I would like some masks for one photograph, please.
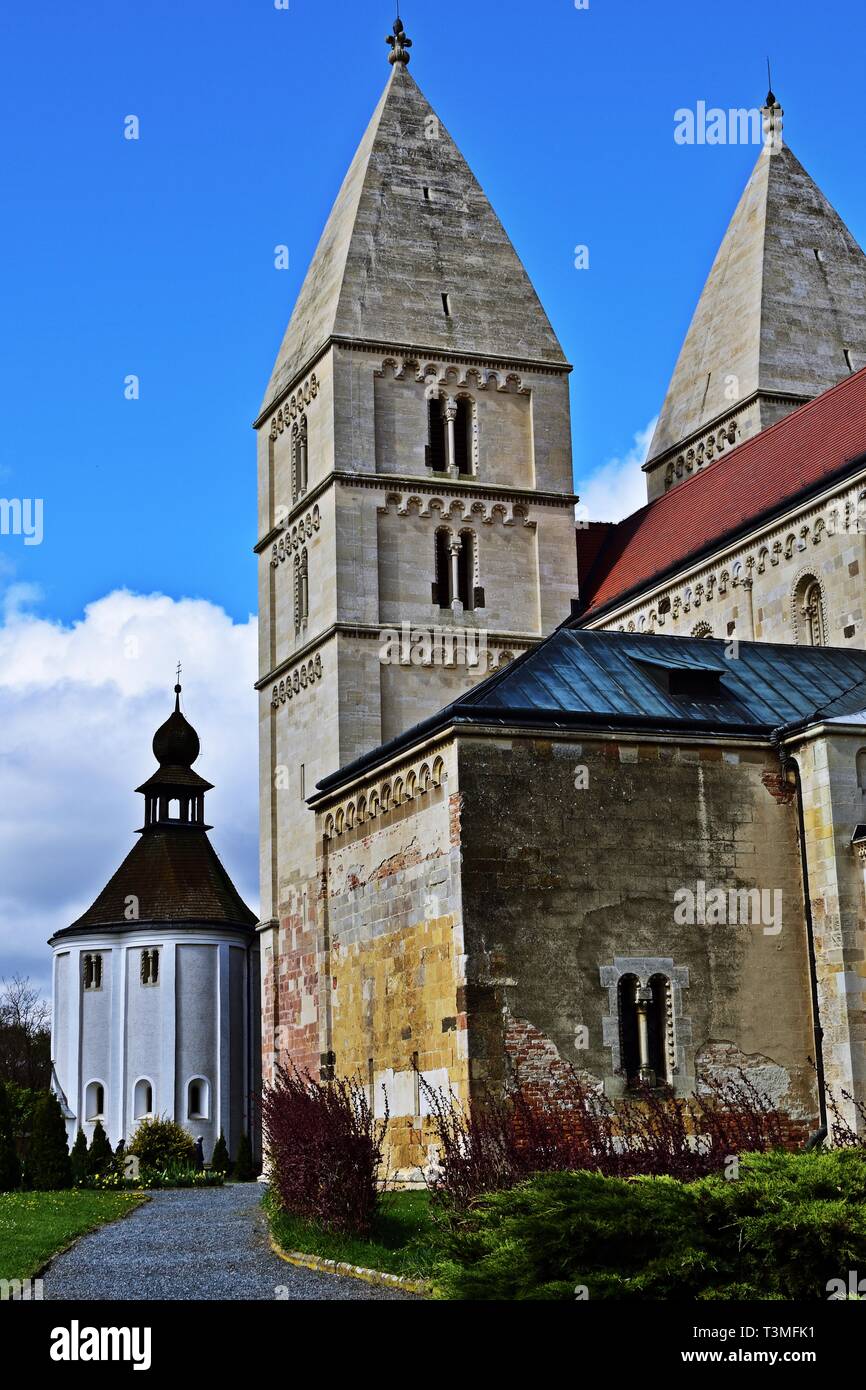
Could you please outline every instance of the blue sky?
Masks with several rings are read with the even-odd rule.
[[[153,770],[149,740],[170,709],[175,659],[185,660],[184,708],[202,734],[201,772],[216,784],[208,805],[214,841],[245,898],[256,907],[255,505],[254,419],[300,283],[337,190],[389,73],[384,37],[394,17],[392,0],[290,0],[288,11],[267,0],[77,0],[5,0],[0,13],[0,304],[0,497],[44,499],[44,540],[37,546],[0,534],[0,977],[20,969],[48,988],[47,936],[83,911],[128,851],[142,812],[131,790]],[[772,55],[773,85],[785,108],[785,138],[862,243],[866,238],[861,97],[865,10],[850,3],[647,0],[542,0],[475,6],[403,2],[403,17],[414,44],[411,70],[478,176],[524,261],[572,363],[575,482],[599,513],[640,503],[640,461],[700,289],[758,151],[755,147],[675,144],[677,108],[759,106],[766,94],[765,54]],[[274,269],[274,246],[289,245],[290,269]],[[574,269],[575,246],[589,246],[589,270]],[[140,139],[123,139],[127,116],[139,117]],[[140,399],[124,399],[125,378],[139,377]]]
[[[116,587],[211,599],[240,621],[255,607],[253,419],[294,298],[333,197],[389,71],[383,39],[393,17],[391,0],[294,0],[282,11],[269,0],[123,3],[5,0],[0,21],[0,91],[4,213],[0,226],[5,331],[0,348],[0,494],[44,497],[45,539],[39,548],[1,539],[4,576],[41,585],[43,611],[67,622]],[[579,485],[610,458],[623,458],[657,410],[703,279],[755,156],[751,146],[682,147],[673,143],[673,110],[702,101],[722,107],[759,105],[766,92],[765,53],[770,52],[788,141],[861,240],[866,237],[860,100],[865,23],[860,5],[793,3],[595,0],[579,11],[570,0],[479,7],[405,2],[402,16],[414,41],[412,71],[476,171],[519,250],[573,363],[575,474]],[[275,244],[290,246],[290,270],[273,269]],[[573,268],[574,245],[590,246],[590,270]],[[140,140],[123,139],[124,116],[140,117]],[[126,375],[140,376],[140,400],[123,399]]]

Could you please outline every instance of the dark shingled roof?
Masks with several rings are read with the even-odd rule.
[[[726,640],[612,633],[577,628],[568,624],[433,716],[319,782],[318,788],[326,793],[419,739],[451,724],[522,725],[547,729],[601,728],[738,734],[764,739],[783,726],[800,727],[821,718],[860,712],[866,705],[866,651],[742,642],[735,648]],[[685,685],[692,693],[674,693]]]
[[[175,710],[155,734],[152,749],[161,766],[137,790],[145,795],[145,822],[140,839],[89,909],[70,926],[54,934],[52,941],[67,934],[107,927],[125,930],[144,924],[200,924],[248,931],[258,923],[255,915],[241,899],[208,838],[204,817],[204,794],[213,786],[189,766],[199,757],[200,743],[197,733],[180,711],[180,684],[175,685]],[[134,918],[128,916],[131,898],[138,904]],[[178,804],[177,817],[171,815],[171,802]]]
[[[200,923],[235,928],[253,928],[258,920],[238,894],[204,829],[171,827],[151,829],[145,832],[89,909],[68,928],[55,934],[58,938],[68,931],[97,927],[129,928],[146,923]],[[139,899],[139,916],[133,923],[125,915],[130,896]]]

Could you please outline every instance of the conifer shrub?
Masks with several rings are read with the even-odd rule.
[[[363,1085],[357,1079],[313,1080],[307,1073],[279,1068],[274,1084],[264,1090],[262,1105],[263,1124],[268,1148],[271,1190],[281,1210],[316,1223],[330,1231],[366,1236],[372,1227],[378,1200],[377,1178],[382,1161],[382,1146],[388,1119],[374,1120]]]
[[[212,1172],[219,1173],[227,1175],[230,1168],[230,1163],[228,1150],[223,1132],[221,1131],[219,1137],[214,1146],[210,1167]]]
[[[142,1167],[161,1169],[173,1163],[194,1166],[195,1145],[191,1135],[180,1125],[164,1116],[144,1117],[139,1123],[124,1152],[137,1156]]]
[[[53,1093],[45,1092],[35,1108],[30,1146],[27,1158],[27,1180],[30,1187],[39,1190],[56,1190],[71,1187],[72,1173],[65,1123],[59,1102]]]
[[[85,1182],[89,1175],[87,1139],[83,1129],[79,1127],[71,1151],[70,1158],[73,1183],[77,1185]]]
[[[740,1157],[736,1175],[713,1174],[688,1184],[669,1177],[612,1178],[595,1171],[547,1173],[506,1190],[483,1195],[443,1232],[444,1256],[436,1283],[441,1297],[478,1300],[750,1300],[827,1300],[835,1279],[844,1282],[849,1270],[866,1268],[866,1154],[861,1147],[823,1152],[750,1154]]]
[[[247,1182],[255,1180],[257,1174],[254,1162],[251,1141],[249,1135],[244,1131],[239,1141],[233,1176],[237,1182]]]
[[[90,1176],[96,1176],[106,1173],[111,1169],[113,1161],[113,1150],[101,1121],[97,1120],[95,1124],[87,1157],[87,1171]]]
[[[0,1191],[13,1191],[19,1187],[21,1180],[21,1168],[15,1142],[12,1114],[6,1087],[0,1080]]]

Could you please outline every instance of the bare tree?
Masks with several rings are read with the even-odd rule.
[[[50,1080],[50,1007],[27,977],[15,975],[9,980],[0,980],[0,1079],[31,1089],[43,1089],[48,1087]]]

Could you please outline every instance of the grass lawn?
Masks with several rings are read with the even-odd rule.
[[[284,1250],[314,1254],[324,1258],[347,1262],[367,1268],[415,1278],[430,1278],[435,1257],[435,1227],[430,1212],[430,1198],[426,1191],[385,1192],[381,1198],[379,1212],[371,1236],[367,1239],[330,1233],[317,1226],[277,1210],[271,1198],[265,1199],[273,1235]]]
[[[37,1274],[51,1256],[68,1245],[75,1238],[125,1214],[146,1199],[141,1194],[126,1192],[103,1192],[81,1189],[0,1193],[0,1279],[25,1278]]]

